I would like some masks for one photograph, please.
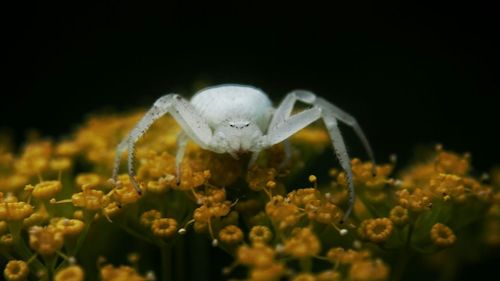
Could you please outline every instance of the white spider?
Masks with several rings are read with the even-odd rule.
[[[355,119],[344,111],[322,98],[317,96],[311,92],[303,90],[296,90],[289,93],[277,108],[273,108],[271,101],[263,91],[252,86],[226,84],[203,89],[193,96],[190,102],[177,94],[170,94],[163,96],[156,101],[152,107],[123,141],[118,145],[112,179],[116,183],[122,153],[128,148],[128,173],[132,184],[139,194],[141,189],[135,179],[134,160],[135,144],[153,122],[169,112],[179,124],[183,131],[178,135],[176,160],[177,180],[180,179],[180,164],[183,157],[188,137],[203,148],[218,153],[228,153],[237,159],[240,154],[247,152],[253,152],[248,166],[253,164],[261,151],[283,141],[285,145],[285,162],[290,156],[290,147],[288,138],[308,125],[321,118],[326,126],[338,159],[343,169],[346,173],[349,192],[349,205],[342,221],[347,219],[353,207],[355,197],[350,160],[340,131],[337,124],[337,119],[353,127],[373,162],[374,158],[371,148],[363,132]],[[297,100],[313,106],[294,115],[290,114]]]

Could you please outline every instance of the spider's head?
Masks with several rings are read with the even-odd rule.
[[[232,155],[240,155],[247,152],[259,150],[259,144],[262,136],[262,132],[256,124],[250,121],[238,119],[236,120],[227,120],[216,127],[211,147],[215,151],[221,153],[229,153]]]

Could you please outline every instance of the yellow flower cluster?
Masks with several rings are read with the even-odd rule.
[[[112,281],[131,280],[153,280],[155,274],[141,274],[144,264],[138,262],[138,254],[129,259],[132,266],[101,265],[98,259],[99,272],[95,273],[81,265],[96,263],[85,259],[93,254],[85,245],[92,242],[92,248],[106,247],[113,243],[125,243],[134,238],[153,244],[167,261],[158,262],[169,269],[147,268],[163,277],[176,270],[167,257],[185,250],[179,240],[192,238],[181,235],[193,228],[195,232],[210,236],[212,243],[234,258],[234,265],[247,269],[246,280],[342,281],[387,280],[394,277],[391,253],[415,254],[454,250],[467,227],[481,227],[469,233],[477,233],[477,244],[500,245],[500,168],[493,169],[488,177],[477,178],[472,172],[470,155],[450,152],[438,146],[430,158],[395,173],[395,163],[376,165],[356,159],[351,161],[356,191],[356,201],[353,213],[347,221],[342,221],[348,202],[346,173],[338,169],[330,169],[331,182],[324,182],[325,175],[303,175],[304,168],[330,146],[328,135],[320,126],[303,130],[291,139],[295,150],[291,160],[283,169],[284,148],[279,144],[261,154],[255,165],[246,169],[246,157],[238,160],[224,154],[215,154],[189,142],[177,179],[175,161],[176,137],[180,129],[171,117],[161,118],[137,144],[136,153],[137,180],[143,191],[140,195],[132,185],[128,174],[119,174],[117,182],[109,182],[117,145],[144,113],[139,112],[122,116],[97,116],[92,118],[71,136],[59,142],[36,139],[31,140],[16,153],[11,147],[0,145],[0,253],[7,261],[3,273],[6,280],[98,280]],[[95,239],[97,233],[105,235],[108,231],[114,235],[112,240]],[[298,183],[309,180],[305,187]]]

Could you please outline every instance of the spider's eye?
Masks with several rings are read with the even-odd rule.
[[[246,127],[250,126],[249,125],[249,123],[247,123],[243,126]]]
[[[230,123],[230,127],[235,127],[235,125],[231,124]]]

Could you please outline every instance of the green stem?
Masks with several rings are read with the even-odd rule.
[[[90,212],[84,211],[85,215],[85,225],[83,230],[79,236],[75,246],[69,254],[69,256],[74,256],[76,255],[86,239],[87,236],[91,225],[93,220],[94,212]]]
[[[311,272],[312,268],[312,259],[310,258],[302,258],[304,259],[300,259],[299,264],[300,262],[300,267],[303,272]]]
[[[172,275],[172,253],[171,248],[169,245],[165,244],[160,247],[161,253],[161,257],[162,281],[169,281],[173,280]]]
[[[129,234],[147,243],[154,244],[152,245],[157,245],[160,244],[156,241],[154,241],[146,236],[142,235],[134,230],[125,225],[120,223],[119,226],[123,229]]]
[[[397,281],[402,280],[406,267],[411,258],[412,253],[411,252],[411,239],[413,232],[414,228],[414,224],[409,224],[408,232],[406,238],[405,245],[400,252],[400,253],[392,278],[393,281]]]
[[[177,268],[177,276],[176,280],[180,281],[184,281],[187,280],[185,262],[185,240],[183,239],[179,239],[175,245],[175,258],[176,264],[175,268]]]

